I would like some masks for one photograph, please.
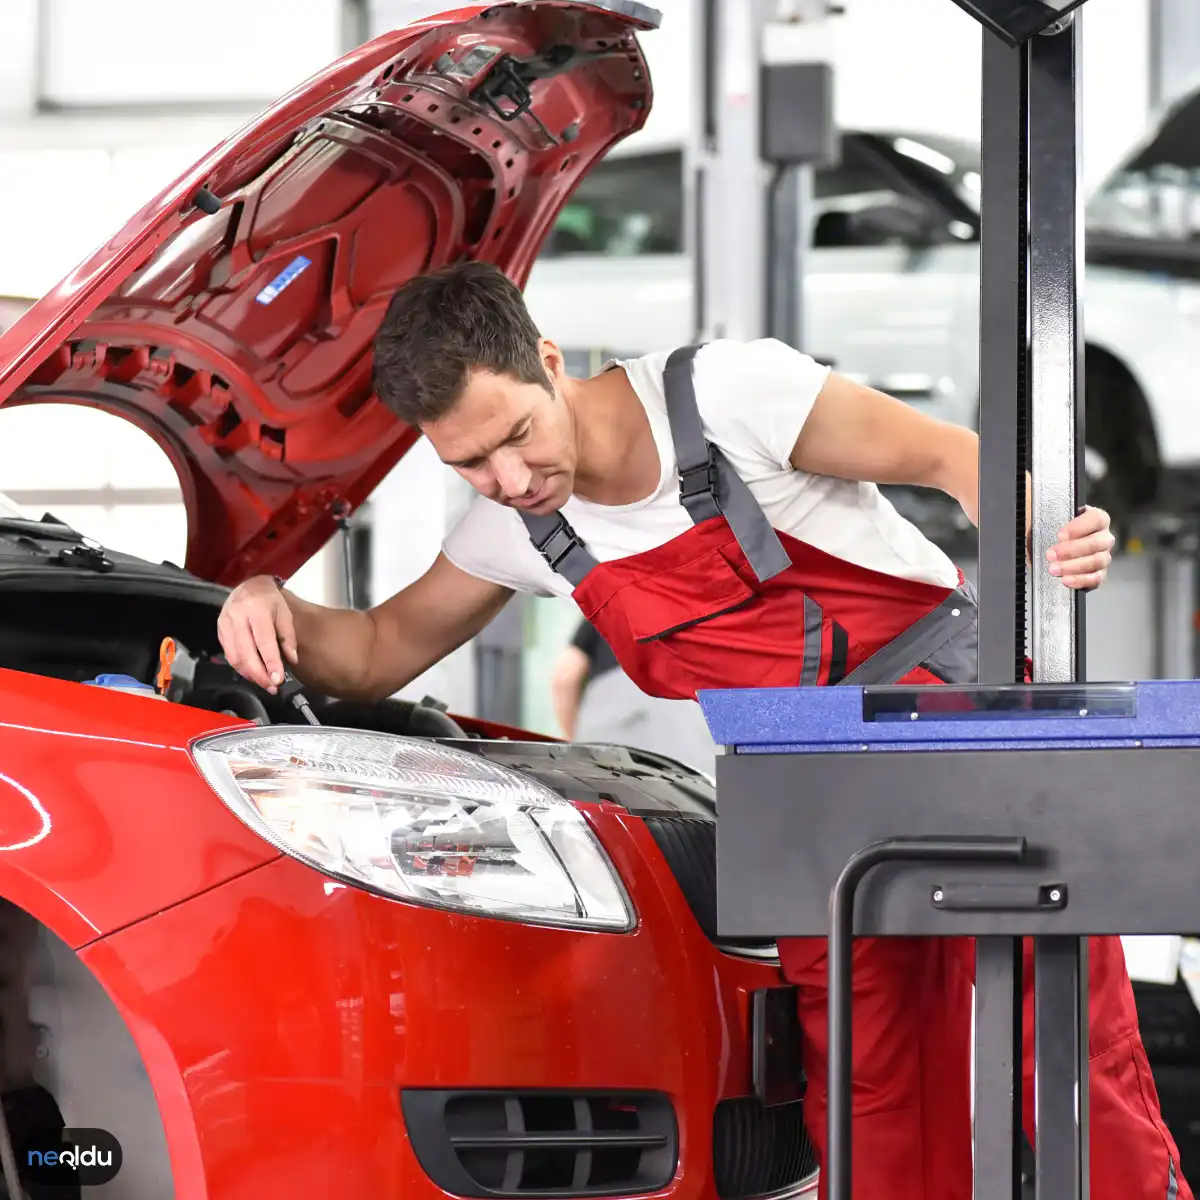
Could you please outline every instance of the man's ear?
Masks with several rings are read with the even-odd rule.
[[[556,388],[566,376],[565,358],[557,344],[545,338],[540,338],[539,343],[539,353],[552,386]]]

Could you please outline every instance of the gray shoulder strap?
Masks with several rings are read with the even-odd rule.
[[[791,566],[789,556],[749,488],[723,454],[705,438],[696,397],[693,369],[699,345],[690,345],[673,350],[664,369],[664,388],[670,427],[678,465],[680,501],[695,524],[723,514],[760,582],[764,582]]]
[[[534,546],[552,569],[568,580],[576,588],[597,563],[569,523],[560,513],[541,515],[518,511]]]

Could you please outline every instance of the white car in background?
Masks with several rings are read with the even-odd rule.
[[[846,374],[950,420],[974,427],[978,413],[980,168],[977,145],[913,132],[866,132],[844,131],[840,165],[814,173],[813,235],[806,282],[805,350]],[[1187,511],[1200,463],[1200,97],[1197,91],[1166,114],[1089,201],[1084,310],[1090,496],[1121,520],[1137,513]],[[644,353],[685,343],[694,338],[691,264],[684,247],[684,173],[681,149],[608,158],[585,178],[562,212],[525,289],[532,314],[559,344],[575,353],[577,369],[594,369],[604,356]]]

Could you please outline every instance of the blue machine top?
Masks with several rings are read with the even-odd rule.
[[[1200,680],[1154,682],[1010,685],[850,687],[711,690],[698,695],[714,741],[743,753],[806,753],[867,750],[1062,749],[1107,746],[1200,746]]]

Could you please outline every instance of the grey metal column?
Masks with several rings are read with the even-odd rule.
[[[1081,13],[1076,11],[1060,30],[1034,37],[1029,44],[1029,161],[1031,405],[1032,543],[1031,613],[1033,674],[1036,681],[1065,682],[1085,678],[1082,594],[1068,589],[1046,569],[1046,551],[1055,543],[1058,529],[1074,515],[1081,496],[1084,451],[1083,364],[1079,295],[1084,261],[1083,227],[1079,188],[1080,127],[1078,98]],[[1039,1200],[1085,1200],[1088,1195],[1088,940],[1077,938],[1038,938],[1034,956],[1036,1043],[1036,1195]]]
[[[1079,12],[1018,44],[986,24],[988,3],[957,0],[985,20],[983,74],[983,229],[981,259],[980,681],[1000,683],[1022,679],[1028,618],[1035,680],[1066,681],[1084,677],[1082,600],[1047,571],[1046,552],[1077,508],[1083,476],[1083,378],[1078,296],[1083,253],[1079,194],[1077,75]],[[1087,1195],[1087,944],[1077,939],[1037,940],[1034,956],[1037,1076],[1036,1193],[1040,1200],[1080,1200]],[[977,959],[977,1069],[975,1197],[979,1200],[1009,1200],[1020,1194],[1021,951],[1019,941],[981,938]],[[1032,476],[1030,611],[1026,614],[1025,468]]]
[[[1074,514],[1081,499],[1084,454],[1083,355],[1078,300],[1084,265],[1083,226],[1079,189],[1081,136],[1077,98],[1081,13],[1076,12],[1063,32],[1038,36],[1029,42],[1029,162],[1031,405],[1030,415],[1033,492],[1032,533],[1032,656],[1036,681],[1061,682],[1084,679],[1083,597],[1066,587],[1046,570],[1046,551],[1055,543],[1058,531]]]
[[[1022,944],[1020,939],[996,936],[977,938],[975,1028],[976,1032],[974,1194],[975,1200],[1019,1200],[1022,1194],[1021,1164],[1023,1144],[1022,1121]]]
[[[980,345],[980,525],[979,530],[980,682],[1002,684],[1023,680],[1026,641],[1025,488],[1029,411],[1027,164],[1028,160],[1027,47],[1012,47],[988,29],[983,30]],[[974,1200],[1015,1200],[1021,1196],[1022,1102],[1022,943],[1014,937],[981,937],[976,943],[975,1106]]]
[[[988,30],[983,33],[982,100],[982,141],[980,362],[979,633],[979,682],[1010,683],[1022,680],[1026,639],[1025,581],[1026,473],[1029,407],[1028,290],[1028,130],[1027,47],[1012,47]]]
[[[761,29],[778,8],[777,0],[702,0],[697,23],[698,128],[693,134],[684,165],[695,181],[689,225],[694,276],[695,324],[698,337],[759,338],[766,332],[766,278],[767,216],[764,194],[766,172],[759,156],[759,50]]]

